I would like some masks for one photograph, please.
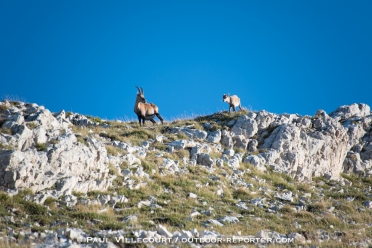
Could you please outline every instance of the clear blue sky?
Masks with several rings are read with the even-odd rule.
[[[341,105],[364,102],[372,106],[372,1],[312,1],[261,1],[255,0],[233,1],[174,0],[170,1],[67,1],[41,1],[1,0],[0,5],[0,97],[13,96],[45,106],[52,111],[66,110],[109,119],[136,118],[133,109],[137,85],[143,87],[147,100],[158,105],[161,115],[168,120],[177,117],[211,113],[228,109],[227,104],[222,102],[222,93],[239,94],[243,106],[278,113],[295,113],[312,115],[320,108],[329,112]]]

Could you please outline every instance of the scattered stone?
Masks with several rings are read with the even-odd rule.
[[[277,192],[275,195],[276,198],[286,201],[293,202],[293,199],[292,192],[290,192],[286,193],[286,192],[281,193],[281,194]]]
[[[227,149],[222,153],[228,156],[233,156],[235,153],[234,149]]]
[[[231,223],[229,224],[234,223],[240,222],[238,221],[240,220],[236,217],[230,216],[226,216],[224,217],[220,219],[219,218],[219,222],[226,223]]]
[[[196,199],[197,197],[197,195],[193,193],[189,193],[188,197],[191,198]]]
[[[289,239],[294,239],[295,243],[306,244],[306,238],[302,235],[298,233],[290,233],[288,236]]]
[[[190,127],[177,127],[172,129],[168,132],[176,134],[181,132],[182,133],[186,134],[190,139],[194,139],[205,140],[207,136],[207,132],[205,131],[195,129],[191,129]]]
[[[135,215],[128,215],[130,216],[126,216],[123,220],[124,223],[132,223],[132,224],[137,222],[138,220],[137,216]]]
[[[138,202],[137,207],[140,208],[143,206],[150,206],[151,205],[151,201],[147,200],[146,201],[142,201]]]
[[[207,227],[211,225],[214,226],[224,226],[223,224],[218,221],[213,219],[210,219],[208,220],[204,222],[203,221],[203,225]]]
[[[197,162],[198,164],[207,166],[211,167],[215,162],[210,156],[209,154],[205,153],[200,153],[197,158]]]
[[[166,238],[170,238],[174,235],[172,233],[168,231],[165,227],[159,224],[158,226],[157,224],[157,230],[158,234],[162,235],[160,236],[165,236]]]
[[[372,209],[372,201],[365,201],[364,203],[363,201],[363,206],[364,206],[369,209]]]
[[[192,140],[177,140],[175,141],[174,141],[170,143],[168,143],[168,146],[170,146],[177,150],[188,148],[191,148],[195,146],[196,145],[194,141]]]

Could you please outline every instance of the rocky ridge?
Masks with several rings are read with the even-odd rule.
[[[75,245],[78,239],[86,241],[88,237],[110,237],[112,242],[115,237],[160,238],[190,238],[221,238],[227,236],[212,229],[243,222],[257,207],[269,213],[280,215],[282,208],[290,208],[297,213],[313,205],[309,198],[317,194],[316,200],[321,201],[326,186],[337,192],[341,191],[343,186],[352,186],[352,181],[342,177],[342,173],[369,178],[372,173],[372,118],[370,107],[364,104],[354,104],[341,107],[329,114],[320,109],[314,116],[302,116],[295,114],[275,114],[264,111],[247,113],[227,120],[219,120],[218,116],[199,120],[200,125],[169,125],[151,138],[136,140],[136,146],[130,141],[110,134],[108,130],[117,124],[113,122],[97,122],[83,115],[63,112],[52,113],[41,105],[19,102],[0,102],[0,120],[0,185],[2,190],[12,197],[25,190],[33,191],[21,198],[25,201],[42,205],[54,199],[57,203],[72,209],[78,206],[100,206],[100,214],[112,210],[118,211],[131,200],[129,196],[121,193],[104,193],[114,188],[119,178],[121,187],[134,191],[144,189],[155,180],[163,180],[170,176],[189,176],[192,171],[202,168],[208,176],[208,182],[196,181],[193,187],[203,189],[213,186],[210,190],[220,199],[226,198],[231,187],[235,195],[233,204],[234,210],[217,217],[212,207],[200,207],[191,212],[185,220],[191,222],[199,218],[204,230],[176,230],[171,232],[158,220],[152,230],[136,229],[111,231],[99,230],[93,234],[78,228],[62,228],[59,222],[47,232],[24,231],[20,240],[38,243],[41,248],[45,244]],[[311,238],[304,232],[279,233],[271,230],[262,230],[249,238],[293,238],[300,243],[319,242],[325,240],[341,240],[344,235],[320,229]],[[313,193],[295,193],[284,181],[275,190],[265,187],[266,179],[255,175],[254,171],[265,173],[278,173],[294,183],[316,183],[325,188],[312,187]],[[137,209],[146,208],[153,212],[161,211],[167,207],[167,201],[161,201],[152,195],[135,203]],[[365,190],[361,210],[372,208],[372,201],[367,200],[371,195],[370,188]],[[16,242],[19,233],[11,228],[6,230],[6,241]],[[203,206],[207,204],[197,193],[189,192],[184,198],[194,200]],[[133,214],[125,217],[122,222],[130,226],[138,221],[138,217]],[[17,211],[10,210],[11,215],[3,217],[6,223],[13,223]],[[120,122],[121,130],[126,129],[135,134],[131,125]],[[157,167],[146,168],[149,160],[156,161]],[[176,189],[163,188],[163,192],[173,194]],[[238,209],[245,214],[228,215],[230,212],[238,213]],[[102,192],[92,197],[88,197],[91,192]],[[361,242],[370,244],[368,238]],[[113,149],[120,152],[109,152]],[[107,247],[112,243],[106,242]],[[353,195],[348,193],[352,200]]]

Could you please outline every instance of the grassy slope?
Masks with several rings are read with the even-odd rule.
[[[155,142],[151,144],[147,157],[142,162],[142,167],[151,177],[146,186],[134,191],[123,185],[123,178],[118,176],[113,185],[107,192],[90,192],[86,195],[75,193],[78,197],[96,199],[98,194],[125,195],[130,202],[117,204],[115,208],[100,214],[97,211],[105,207],[99,206],[86,206],[79,204],[72,208],[64,206],[57,200],[48,199],[43,206],[23,200],[24,196],[32,192],[24,191],[13,197],[0,192],[0,236],[5,236],[7,226],[19,231],[25,228],[25,224],[30,223],[32,232],[59,228],[69,223],[70,227],[81,228],[89,232],[101,229],[154,229],[157,223],[163,224],[171,231],[177,230],[208,229],[202,225],[208,219],[218,219],[225,216],[241,216],[238,223],[212,228],[220,233],[228,236],[235,235],[240,231],[242,235],[255,235],[261,230],[269,230],[281,233],[299,232],[312,240],[312,244],[318,243],[313,234],[319,229],[326,230],[329,234],[340,230],[342,242],[348,242],[362,240],[366,237],[372,238],[372,210],[363,208],[362,202],[372,198],[366,190],[372,185],[372,179],[348,175],[342,175],[354,184],[350,186],[342,186],[338,183],[321,178],[317,178],[311,183],[298,184],[286,175],[272,172],[261,173],[248,164],[243,163],[240,170],[245,172],[241,179],[254,186],[247,189],[231,186],[227,176],[235,173],[227,166],[216,168],[213,173],[217,180],[211,178],[207,169],[202,166],[194,166],[182,165],[188,170],[188,174],[161,176],[157,173],[153,174],[153,170],[157,171],[163,160],[155,155],[167,148],[164,144]],[[177,126],[193,125],[200,130],[205,121],[212,123],[215,129],[221,129],[233,118],[237,119],[238,115],[233,116],[223,113],[212,116],[200,117],[193,120],[178,120],[167,124],[140,128],[137,123],[125,123],[109,122],[110,128],[95,127],[91,128],[72,127],[75,133],[79,133],[81,143],[89,134],[89,129],[104,138],[126,142],[137,145],[160,134],[166,136],[164,143],[186,137],[182,134],[176,135],[167,133],[168,129]],[[299,197],[308,196],[301,199],[305,204],[304,210],[297,211],[298,197],[293,203],[281,201],[275,198],[274,191],[283,192],[291,191]],[[147,200],[151,196],[157,197],[157,204],[163,208],[153,209],[146,207],[138,208],[137,203],[142,200]],[[165,157],[177,160],[189,155],[189,150],[181,150],[170,154],[164,153]],[[203,212],[212,208],[214,216],[198,215],[191,220],[187,219],[193,211]],[[134,213],[138,218],[138,223],[122,223],[123,218]],[[110,154],[117,155],[125,152],[108,144],[107,149]],[[249,203],[255,198],[265,198],[263,206],[259,207]],[[235,204],[243,200],[248,203],[249,210],[241,210]],[[267,209],[274,204],[282,207],[276,212],[272,213]],[[13,211],[15,222],[7,222],[4,216],[10,216]],[[224,192],[222,198],[215,193],[220,186]],[[197,194],[197,199],[187,198],[190,192]],[[346,201],[348,196],[355,197],[354,201]],[[123,163],[120,169],[127,169],[128,165]],[[341,244],[331,240],[326,244]],[[117,173],[112,166],[109,173]],[[140,178],[132,178],[138,182],[144,181]],[[333,213],[327,210],[334,206]],[[40,226],[35,225],[36,221]]]

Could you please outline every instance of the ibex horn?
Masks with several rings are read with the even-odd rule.
[[[143,94],[141,90],[138,86],[135,86],[138,90],[140,94]]]

